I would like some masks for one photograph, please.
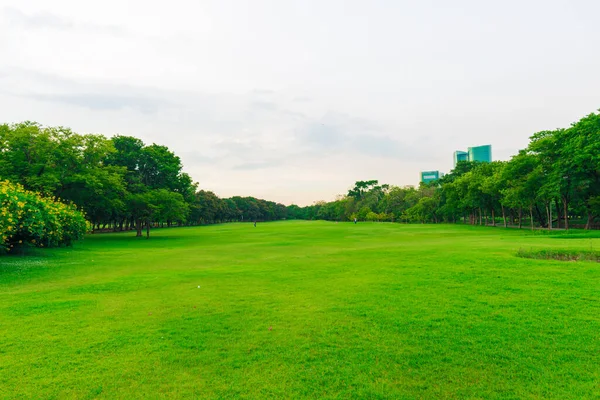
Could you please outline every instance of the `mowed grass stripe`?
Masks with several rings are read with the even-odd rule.
[[[150,240],[132,238],[131,233],[92,235],[72,249],[45,250],[30,257],[0,257],[0,398],[265,398],[592,398],[600,392],[600,268],[598,263],[524,259],[515,256],[519,248],[588,249],[599,244],[598,238],[534,234],[525,231],[445,225],[358,224],[302,221],[259,224],[232,224],[204,227],[154,230]]]

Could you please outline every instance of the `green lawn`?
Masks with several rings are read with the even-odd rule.
[[[239,224],[155,230],[150,240],[136,239],[131,233],[92,235],[72,249],[41,250],[30,256],[0,257],[0,398],[360,398],[438,398],[567,399],[600,398],[600,263],[568,262],[517,258],[518,249],[600,249],[600,239],[584,233],[549,235],[511,229],[441,225],[360,224],[317,222],[283,222],[279,223]]]

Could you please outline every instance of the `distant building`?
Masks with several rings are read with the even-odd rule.
[[[424,183],[429,183],[433,181],[439,180],[441,176],[444,176],[438,171],[425,171],[421,172],[421,182]]]
[[[454,152],[454,166],[456,166],[458,162],[463,161],[468,161],[468,153],[463,151],[458,151],[458,150]]]
[[[487,162],[488,163],[492,161],[492,149],[491,145],[482,145],[484,146],[470,147],[468,149],[468,155],[469,161]]]
[[[492,162],[492,145],[483,145],[481,146],[469,147],[467,152],[461,151],[454,151],[454,167],[456,167],[457,163],[461,161],[465,161]]]

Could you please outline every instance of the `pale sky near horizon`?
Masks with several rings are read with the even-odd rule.
[[[239,195],[304,205],[345,193],[356,180],[374,179],[394,185],[417,185],[421,169],[448,172],[452,167],[452,152],[476,145],[493,144],[493,159],[505,160],[527,145],[529,136],[538,131],[563,127],[600,108],[600,23],[600,1],[503,1],[283,0],[115,1],[91,2],[64,0],[0,0],[0,123],[33,120],[49,126],[65,125],[80,133],[125,134],[167,146],[183,159],[184,169],[204,188],[224,197]]]

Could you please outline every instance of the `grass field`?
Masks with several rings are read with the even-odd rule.
[[[509,229],[442,225],[359,224],[318,222],[283,222],[259,224],[232,224],[204,227],[155,230],[150,240],[136,239],[131,233],[92,235],[72,249],[44,250],[29,256],[0,257],[0,398],[125,398],[405,398],[600,399],[600,263],[527,259],[515,257],[519,249],[600,249],[600,238],[587,237],[585,233],[545,235]]]

